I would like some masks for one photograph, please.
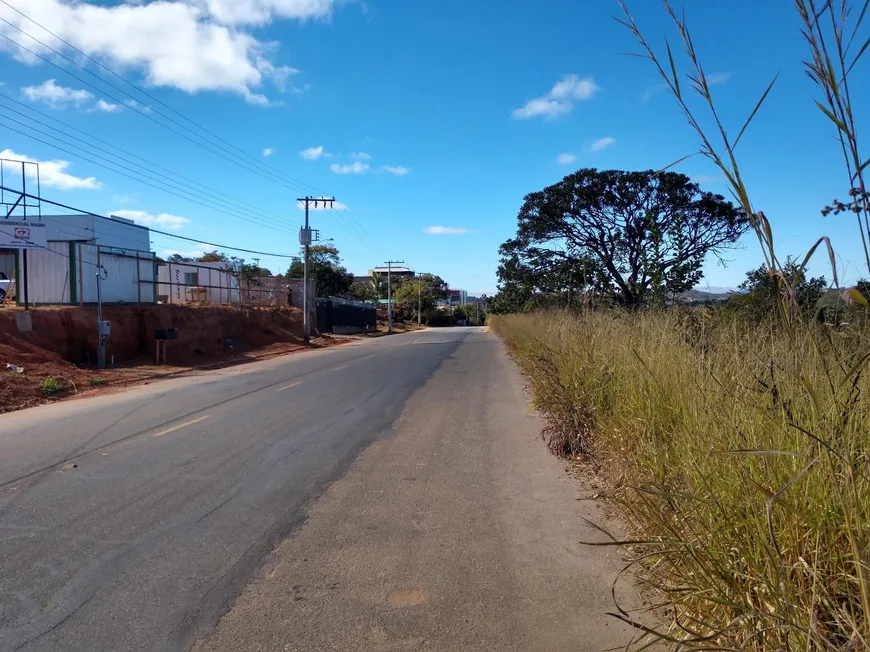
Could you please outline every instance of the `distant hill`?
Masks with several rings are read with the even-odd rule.
[[[691,303],[714,303],[727,301],[730,296],[736,293],[733,289],[710,287],[703,290],[695,289],[687,291],[680,295],[682,300]]]

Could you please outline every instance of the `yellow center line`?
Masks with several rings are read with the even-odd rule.
[[[292,388],[302,384],[302,382],[298,381],[277,389],[276,392],[281,392]]]
[[[333,371],[337,371],[346,368],[347,365],[343,365],[330,369]]]
[[[203,421],[211,418],[211,415],[205,415],[192,420],[166,429],[158,432],[153,435],[155,437],[159,437],[167,435],[180,429]]]

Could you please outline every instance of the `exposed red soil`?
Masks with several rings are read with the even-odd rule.
[[[306,349],[302,337],[302,312],[294,308],[243,311],[219,306],[156,305],[152,306],[115,306],[104,308],[103,318],[111,322],[112,333],[108,340],[107,361],[116,363],[103,371],[95,368],[97,341],[95,307],[54,307],[38,308],[31,311],[33,332],[19,333],[14,315],[22,311],[12,308],[0,309],[0,413],[73,396],[108,391],[121,386],[265,358]],[[178,328],[178,339],[167,344],[167,365],[155,366],[154,329],[169,327]],[[325,336],[312,339],[311,348],[342,344],[346,339]],[[40,385],[47,378],[55,378],[61,390],[49,397]],[[5,368],[8,363],[24,369],[23,375]]]

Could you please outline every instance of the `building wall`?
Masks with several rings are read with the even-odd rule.
[[[158,287],[158,300],[176,304],[197,302],[201,300],[211,304],[238,304],[240,300],[238,284],[235,279],[227,270],[228,263],[224,262],[202,263],[169,263],[159,265],[157,273]],[[197,274],[197,285],[192,287],[186,284],[186,274]],[[195,290],[194,287],[203,288],[204,292]]]
[[[103,304],[114,303],[154,303],[154,260],[152,252],[135,252],[78,243],[74,245],[77,251],[77,258],[81,257],[81,277],[78,281],[77,297],[79,302],[96,303],[98,299],[96,270],[98,264],[103,268],[101,287],[102,300]]]
[[[15,294],[17,302],[23,305],[25,297],[30,304],[62,304],[70,302],[70,293],[71,273],[68,242],[49,242],[46,249],[30,249],[27,253],[27,286],[24,288],[24,255],[19,255]]]
[[[151,250],[150,241],[150,230],[136,225],[132,221],[117,217],[112,217],[108,219],[94,218],[94,231],[97,243],[106,246],[137,251],[147,251]]]
[[[46,224],[48,241],[72,241],[93,242],[102,246],[135,251],[150,251],[150,230],[137,225],[130,220],[118,217],[103,218],[90,215],[42,215],[41,220]]]
[[[34,304],[93,304],[98,300],[96,271],[98,263],[104,270],[101,290],[103,303],[154,303],[154,269],[153,252],[126,252],[122,254],[117,250],[86,243],[49,242],[47,249],[30,249],[27,255],[28,265],[27,301]],[[24,257],[20,253],[16,282],[16,298],[19,303],[24,303]]]

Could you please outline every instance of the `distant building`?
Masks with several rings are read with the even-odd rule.
[[[442,302],[442,305],[455,306],[465,305],[468,301],[468,294],[466,290],[458,289],[450,289],[448,298]]]
[[[414,271],[406,267],[394,267],[390,268],[386,267],[378,267],[369,270],[369,275],[376,273],[380,274],[386,277],[389,271],[391,276],[396,277],[414,278],[416,275]]]

